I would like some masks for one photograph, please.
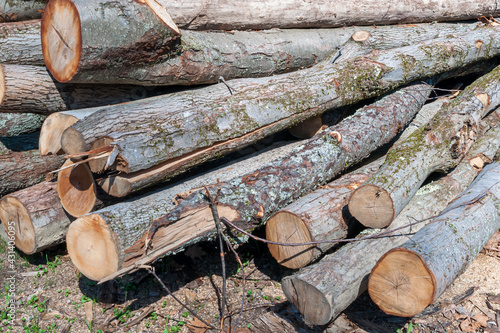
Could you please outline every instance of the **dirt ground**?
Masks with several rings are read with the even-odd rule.
[[[63,245],[56,249],[29,256],[17,252],[11,258],[3,240],[0,249],[0,274],[3,284],[0,294],[0,332],[191,332],[200,333],[217,331],[208,329],[168,294],[155,278],[145,270],[120,278],[111,283],[99,285],[80,274],[72,264]],[[241,272],[233,254],[226,254],[227,298],[230,315],[226,320],[225,332],[231,326],[237,326],[236,332],[464,332],[499,332],[498,325],[500,311],[500,232],[489,243],[463,275],[458,278],[433,305],[429,306],[422,314],[412,318],[402,318],[386,315],[373,304],[365,293],[332,323],[323,327],[309,327],[301,319],[299,314],[286,299],[281,289],[280,282],[283,277],[294,272],[278,265],[270,255],[266,246],[253,241],[240,247],[237,251],[244,265],[247,278],[244,292]],[[200,318],[219,328],[222,276],[217,242],[206,242],[195,246],[180,254],[165,258],[154,265],[157,274],[176,298],[189,305]],[[8,318],[9,284],[15,288],[15,314],[13,320]],[[245,310],[238,320],[238,314],[243,303]],[[16,274],[10,274],[13,267]]]

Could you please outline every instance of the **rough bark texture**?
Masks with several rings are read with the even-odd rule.
[[[455,200],[438,216],[429,224],[420,230],[400,247],[387,252],[377,263],[373,269],[369,278],[368,289],[371,298],[384,312],[394,315],[407,317],[416,315],[435,300],[468,266],[475,258],[487,242],[500,227],[500,162],[495,162],[486,167],[468,189]],[[398,285],[397,280],[406,282]]]
[[[432,87],[426,84],[413,85],[418,92],[414,99],[408,99],[404,96],[408,87],[399,92],[401,105],[408,103],[421,103],[414,113],[398,113],[399,108],[383,109],[368,106],[336,125],[324,130],[286,156],[252,172],[211,187],[212,193],[220,188],[219,199],[219,213],[246,230],[251,230],[269,218],[271,214],[303,195],[310,192],[326,182],[345,169],[366,157],[375,149],[390,141],[413,117],[426,99]],[[153,222],[149,231],[139,240],[127,249],[122,250],[127,255],[120,259],[121,270],[106,278],[122,275],[135,269],[135,264],[154,261],[165,254],[182,250],[184,247],[209,237],[215,233],[214,223],[203,190],[194,193],[185,199],[171,212]],[[341,133],[343,138],[340,142],[328,134],[333,131]],[[145,254],[145,239],[153,237]],[[367,132],[373,133],[369,137],[363,134]],[[244,236],[240,241],[247,241]]]
[[[71,109],[86,108],[95,106],[113,104],[135,100],[146,97],[146,90],[142,87],[134,86],[66,85],[55,82],[50,75],[45,67],[22,65],[0,65],[0,112],[11,112],[49,114],[55,112]]]
[[[42,115],[31,113],[6,113],[0,112],[0,137],[11,136],[15,136],[40,130],[42,124],[46,117]]]
[[[103,229],[109,229],[114,236],[112,240],[115,253],[130,247],[135,241],[141,237],[144,231],[144,226],[149,226],[153,221],[171,210],[180,202],[192,193],[193,189],[200,189],[203,185],[214,184],[251,172],[254,168],[263,166],[290,153],[293,149],[301,144],[301,141],[284,145],[276,144],[270,147],[268,151],[260,152],[238,160],[216,169],[199,175],[182,182],[171,185],[159,190],[98,210],[87,216]],[[113,266],[104,263],[114,262],[101,253],[97,253],[92,246],[93,244],[88,245],[89,252],[93,252],[99,259],[98,267],[106,267],[106,269],[93,275],[92,265],[86,259],[80,260],[80,250],[75,250],[82,245],[79,242],[81,236],[89,231],[85,227],[86,223],[78,218],[68,232],[68,251],[74,263],[81,267],[82,271],[97,280],[115,272],[118,268],[118,263]],[[101,235],[104,231],[96,231]],[[121,257],[126,256],[122,252]],[[118,254],[114,255],[118,258]]]
[[[500,48],[495,45],[500,42],[496,36],[500,30],[493,27],[484,27],[454,38],[438,39],[412,46],[372,53],[366,56],[348,60],[337,65],[326,63],[319,64],[309,69],[262,79],[243,79],[231,81],[234,92],[231,96],[224,85],[218,85],[191,93],[199,99],[204,94],[210,94],[205,103],[193,106],[188,102],[178,106],[174,104],[175,96],[133,104],[129,103],[126,108],[105,108],[68,129],[81,135],[81,141],[87,145],[97,137],[104,136],[115,143],[120,151],[117,168],[126,172],[135,172],[155,166],[156,170],[141,178],[140,188],[166,179],[204,161],[252,143],[266,135],[276,132],[328,109],[356,102],[363,99],[379,95],[402,84],[466,65],[473,62],[493,57]],[[479,37],[484,43],[481,48],[476,47]],[[165,104],[168,100],[170,109],[165,110]],[[188,97],[190,93],[184,93],[183,97]],[[124,119],[120,123],[115,119]]]
[[[71,78],[71,82],[88,83],[124,83],[146,85],[186,85],[216,83],[222,75],[226,80],[234,78],[268,76],[279,73],[288,72],[310,66],[323,59],[349,39],[360,27],[349,27],[340,29],[299,30],[301,29],[282,30],[211,32],[183,31],[179,48],[162,55],[154,62],[143,62],[126,66],[120,65],[108,66],[84,65],[83,59],[77,73]],[[453,24],[443,23],[439,24],[424,24],[408,26],[372,27],[362,28],[371,34],[367,40],[355,44],[358,55],[368,53],[373,49],[386,49],[414,44],[426,40],[469,31],[477,27],[479,23]],[[119,54],[106,54],[107,57],[119,57]],[[352,47],[344,49],[346,54],[351,52]],[[388,33],[392,38],[387,38]]]
[[[17,248],[27,254],[32,254],[62,243],[71,220],[65,212],[59,201],[56,189],[56,183],[46,181],[41,183],[5,196],[0,201],[0,220],[6,229],[10,226],[14,226],[15,230],[15,244]]]
[[[266,238],[271,241],[285,243],[299,243],[337,239],[347,236],[348,228],[351,223],[351,217],[347,212],[347,203],[352,191],[358,187],[378,170],[385,158],[382,157],[354,171],[344,175],[323,187],[299,199],[271,216],[266,224]],[[269,249],[272,255],[281,265],[294,269],[303,267],[315,260],[336,244],[332,243],[323,243],[309,246],[285,246],[269,244]],[[401,135],[395,145],[397,145],[417,129],[425,125],[438,111],[446,99],[440,99],[423,107]],[[383,102],[389,104],[394,103],[389,96]],[[388,107],[381,103],[376,107]],[[407,98],[415,98],[409,94]]]
[[[3,184],[0,188],[0,195],[4,195],[36,184],[44,181],[47,173],[60,167],[64,163],[64,158],[60,156],[40,156],[38,150],[29,150],[31,151],[17,152],[10,152],[0,156],[0,184]]]
[[[41,47],[40,36],[40,20],[33,20],[29,21],[6,23],[0,24],[0,63],[8,64],[29,65],[33,65],[44,66],[44,61]]]
[[[45,7],[48,0],[0,0],[0,22],[22,21],[25,20],[38,19],[42,17],[42,12]]]
[[[346,0],[336,1],[321,1],[307,2],[295,0],[288,0],[279,2],[254,0],[241,3],[222,1],[201,2],[194,0],[185,1],[165,0],[157,0],[169,13],[174,21],[180,28],[197,30],[216,29],[230,30],[235,29],[252,29],[304,27],[336,27],[355,24],[364,25],[395,23],[475,19],[480,16],[499,15],[499,9],[494,2],[480,2],[472,0],[461,1],[459,7],[455,1],[449,0],[427,1],[421,0],[409,2],[385,3],[373,0],[354,3]]]
[[[470,85],[440,113],[431,122],[427,127],[413,134],[405,143],[390,151],[384,164],[375,175],[370,178],[365,184],[354,191],[349,201],[349,211],[356,219],[366,226],[378,228],[387,226],[401,211],[428,176],[435,171],[446,171],[456,166],[462,158],[476,138],[478,122],[487,112],[500,105],[500,68],[499,66]]]
[[[296,307],[307,322],[314,325],[322,325],[337,317],[343,311],[362,293],[367,290],[367,277],[377,260],[387,251],[404,243],[409,232],[415,232],[424,226],[424,222],[393,232],[394,237],[385,237],[355,242],[345,245],[335,252],[324,257],[317,263],[307,267],[292,275],[283,279],[282,287],[288,300]],[[387,229],[394,230],[409,224],[413,221],[427,219],[438,214],[473,181],[479,171],[470,165],[470,160],[481,154],[492,160],[500,146],[500,128],[497,114],[492,114],[482,123],[486,131],[489,126],[487,122],[496,127],[490,130],[475,142],[465,159],[448,175],[421,188],[402,212]],[[369,236],[381,233],[381,229],[368,229],[359,236]]]
[[[41,34],[42,48],[46,65],[54,77],[61,82],[67,82],[80,72],[90,68],[96,70],[114,67],[126,68],[136,64],[155,62],[172,55],[179,45],[180,39],[151,11],[147,5],[139,1],[117,0],[111,2],[100,0],[51,0],[45,9],[41,24]]]

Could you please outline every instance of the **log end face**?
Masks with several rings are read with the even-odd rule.
[[[6,88],[5,75],[3,67],[3,65],[0,65],[0,106],[4,100]]]
[[[332,308],[330,303],[324,294],[312,285],[294,276],[290,277],[285,277],[282,282],[282,288],[287,298],[301,314],[306,322],[311,325],[325,325],[332,319]]]
[[[289,132],[295,137],[301,139],[305,139],[310,138],[316,134],[320,130],[323,125],[323,118],[319,115],[308,119],[289,128]]]
[[[388,226],[394,218],[395,213],[394,209],[394,205],[389,193],[384,189],[376,185],[368,184],[357,188],[352,194],[349,200],[348,207],[350,213],[354,217],[363,225],[370,228],[383,228]]]
[[[79,218],[72,223],[69,228],[66,237],[67,246],[69,255],[74,265],[78,268],[80,272],[90,279],[98,281],[116,272],[119,266],[119,259],[117,245],[111,231],[102,217],[97,214],[91,214]]]
[[[88,151],[88,148],[85,142],[83,135],[78,130],[73,127],[69,127],[63,131],[61,136],[60,143],[62,150],[67,154],[73,154],[82,153]]]
[[[434,301],[436,286],[435,278],[428,268],[421,256],[412,251],[402,248],[388,251],[377,263],[373,269],[369,278],[368,289],[371,299],[379,306],[381,310],[388,314],[404,317],[411,317],[421,312],[430,304]]]
[[[71,0],[50,0],[45,9],[41,23],[41,36],[42,50],[45,63],[48,69],[56,80],[60,82],[67,82],[75,75],[78,69],[80,61],[82,48],[82,40],[80,18],[77,8]]]
[[[275,214],[270,218],[266,224],[266,238],[270,241],[284,243],[300,243],[312,241],[311,235],[304,221],[297,215],[284,211]],[[288,246],[268,244],[269,251],[279,264],[292,269],[296,269],[304,267],[313,260],[313,252],[315,247],[311,245],[307,246]]]
[[[33,254],[36,250],[35,232],[32,220],[27,209],[20,200],[14,197],[7,196],[0,200],[0,219],[9,238],[13,235],[15,245],[17,248],[26,254]]]
[[[107,158],[98,158],[96,159],[90,160],[88,163],[90,170],[95,173],[100,173],[104,171],[107,160]],[[113,141],[111,138],[107,137],[102,137],[93,142],[91,146],[91,151],[94,150],[108,146]]]
[[[90,212],[94,209],[96,201],[96,190],[93,176],[86,164],[79,164],[79,165],[59,171],[57,181],[57,191],[63,207],[69,214],[75,217],[80,217]],[[63,167],[74,163],[68,160],[64,163]]]
[[[131,185],[129,181],[123,177],[119,177],[111,176],[99,181],[98,185],[102,188],[103,191],[112,196],[117,197],[123,197],[131,192]]]
[[[74,124],[79,119],[71,115],[68,115],[60,113],[53,113],[47,117],[43,123],[40,131],[39,142],[39,147],[40,155],[60,154],[62,153],[61,142],[61,138],[63,133],[66,129]]]

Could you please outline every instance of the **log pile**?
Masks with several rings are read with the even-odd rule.
[[[13,1],[0,10],[0,70],[0,219],[4,227],[14,225],[16,248],[30,255],[66,241],[71,260],[86,277],[102,282],[127,274],[197,242],[211,239],[217,231],[204,186],[217,195],[217,210],[237,243],[248,241],[247,233],[265,224],[270,251],[280,265],[301,270],[283,280],[283,291],[308,323],[322,326],[340,314],[367,287],[372,298],[386,313],[412,317],[429,304],[463,271],[498,226],[497,153],[500,147],[500,116],[495,110],[500,104],[500,24],[492,17],[500,11],[486,2],[464,1],[458,9],[453,1],[443,0],[439,6],[421,0],[389,7],[372,0],[357,5],[343,0],[309,4],[299,1],[212,2],[201,7],[197,1],[52,0],[46,1]],[[9,143],[35,131],[39,149],[18,151]],[[456,239],[455,262],[443,262],[442,239]],[[257,145],[268,139],[268,148],[235,161],[235,152]],[[337,252],[334,245],[358,228],[360,223],[368,229]],[[453,81],[465,82],[466,88],[448,90],[448,97],[428,102]],[[408,217],[429,222],[411,225],[411,233],[419,230],[409,243],[402,235],[408,233]],[[206,170],[207,162],[229,155],[218,169]],[[471,223],[478,213],[488,216],[480,229]],[[431,173],[442,172],[440,180],[422,187]],[[407,279],[408,286],[397,289],[395,279]],[[271,143],[274,134],[285,141]],[[376,237],[390,231],[394,237]]]

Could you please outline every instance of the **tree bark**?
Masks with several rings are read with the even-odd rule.
[[[39,19],[42,17],[42,13],[46,5],[47,0],[0,0],[0,22],[7,22],[29,20],[35,19]]]
[[[379,258],[391,248],[399,246],[407,240],[408,233],[414,233],[423,227],[426,223],[420,223],[396,231],[392,231],[406,226],[411,222],[425,220],[437,215],[471,183],[480,171],[471,165],[471,161],[479,156],[485,159],[485,163],[494,157],[500,146],[500,130],[498,114],[492,114],[482,121],[485,131],[490,126],[494,126],[476,141],[465,158],[452,172],[438,180],[422,187],[411,200],[402,212],[389,227],[392,237],[384,237],[352,242],[343,246],[335,252],[324,257],[317,263],[302,269],[298,272],[282,280],[282,288],[287,298],[301,314],[305,321],[313,325],[322,325],[337,317],[361,294],[368,289],[367,278],[371,270]],[[383,230],[377,229],[366,229],[359,237],[376,235]]]
[[[438,216],[429,224],[420,230],[407,242],[383,255],[372,270],[368,284],[368,290],[371,298],[383,311],[389,314],[406,317],[413,316],[425,309],[429,305],[462,273],[475,258],[487,242],[500,227],[500,162],[495,162],[486,167],[468,189],[455,200]],[[399,285],[397,281],[405,281]]]
[[[0,48],[2,51],[0,54],[0,63],[6,64],[31,65],[44,66],[44,61],[41,47],[40,36],[40,20],[33,20],[29,21],[6,23],[0,24]]]
[[[96,106],[120,103],[146,97],[146,92],[143,87],[135,86],[70,85],[61,84],[54,81],[45,67],[22,65],[0,65],[0,105],[0,112],[11,112],[49,114],[55,112],[71,109],[86,108]]]
[[[84,216],[78,219],[78,223],[69,230],[67,236],[68,250],[72,255],[72,260],[88,276],[96,280],[115,272],[118,264],[113,264],[113,253],[107,253],[103,255],[100,251],[95,251],[93,246],[98,244],[95,237],[102,234],[106,235],[109,228],[123,250],[132,245],[135,240],[140,238],[144,231],[144,226],[149,226],[152,221],[160,217],[174,208],[194,191],[200,189],[203,185],[216,184],[245,174],[272,161],[285,156],[303,142],[299,141],[285,145],[275,144],[266,151],[260,152],[227,164],[214,170],[209,171],[178,183],[166,186],[160,190],[148,193],[96,211],[89,215]],[[81,253],[80,246],[90,250],[89,254],[93,261],[91,264]],[[95,234],[87,235],[91,231],[86,228],[94,223],[104,228],[92,229]],[[108,243],[104,237],[103,242]]]
[[[220,190],[218,202],[219,214],[238,224],[242,229],[251,230],[269,218],[271,214],[285,206],[295,199],[313,190],[319,185],[325,183],[339,173],[369,155],[371,151],[390,141],[412,118],[425,101],[432,88],[426,84],[419,84],[400,90],[400,106],[396,109],[380,109],[376,107],[367,107],[335,126],[326,129],[287,155],[247,174],[210,187],[211,191]],[[214,235],[215,229],[211,212],[203,190],[198,190],[186,198],[171,212],[154,221],[148,232],[136,234],[134,238],[118,239],[116,254],[112,261],[119,264],[111,268],[117,272],[105,278],[110,279],[134,270],[136,264],[154,261],[166,253],[176,252],[191,244]],[[413,112],[399,113],[399,108],[413,104],[419,105]],[[75,227],[85,228],[86,220],[75,221]],[[335,131],[342,134],[343,139],[339,142],[337,137],[328,134]],[[151,238],[150,251],[145,252],[145,240]],[[370,132],[373,128],[379,129],[370,136],[360,134]],[[142,238],[137,240],[137,236],[142,234]],[[98,279],[103,279],[105,275],[100,275]],[[415,98],[407,98],[410,94]],[[89,218],[96,218],[94,214]],[[126,242],[128,246],[121,245]]]
[[[180,28],[198,30],[220,29],[224,30],[241,29],[253,29],[307,27],[338,27],[348,25],[377,25],[395,23],[423,22],[474,19],[480,16],[499,15],[499,10],[494,3],[469,0],[461,2],[459,7],[454,1],[448,0],[435,1],[430,3],[422,0],[395,4],[371,0],[355,3],[346,0],[334,1],[307,2],[292,0],[278,2],[257,0],[238,3],[223,1],[200,2],[195,0],[184,1],[164,0],[157,0],[169,13],[174,21]]]
[[[10,152],[0,156],[0,184],[3,184],[0,188],[0,195],[4,195],[36,184],[44,181],[47,173],[57,169],[63,164],[64,160],[63,156],[40,156],[37,150],[29,150],[31,151],[17,152]]]
[[[94,53],[91,58],[72,52],[75,61],[79,58],[79,66],[75,73],[64,82],[91,83],[104,83],[108,84],[121,83],[145,85],[186,85],[216,83],[222,75],[225,79],[248,77],[261,77],[291,71],[310,66],[323,59],[339,46],[348,40],[352,34],[361,28],[351,27],[341,29],[295,30],[285,30],[213,32],[183,31],[179,44],[159,55],[155,48],[140,50],[149,53],[141,58],[135,58],[129,63],[119,63],[124,60],[122,54],[97,47],[104,44],[94,37],[87,41],[89,49]],[[422,24],[415,26],[367,27],[363,29],[372,34],[363,44],[363,48],[367,54],[373,49],[383,49],[410,44],[455,33],[462,33],[474,29],[479,23],[465,24]],[[95,22],[88,17],[81,20],[81,30],[89,29]],[[113,20],[102,20],[98,22],[102,26],[107,24],[106,31],[115,29]],[[79,11],[94,12],[84,6],[96,6],[92,3],[76,3]],[[58,74],[48,65],[53,75],[58,78]],[[104,56],[109,63],[103,67]],[[129,40],[128,44],[133,45],[137,41]],[[67,70],[68,65],[58,71]],[[389,33],[393,38],[385,38]],[[51,61],[62,61],[55,58]],[[60,38],[55,35],[51,38]]]
[[[385,158],[381,157],[373,162],[344,175],[323,187],[299,199],[271,216],[266,224],[266,237],[269,241],[284,243],[300,243],[338,239],[346,237],[349,227],[352,223],[351,218],[347,211],[347,203],[352,191],[358,187],[378,170]],[[283,266],[294,269],[303,267],[315,260],[335,245],[333,242],[307,246],[289,246],[268,244],[271,255]],[[424,126],[438,111],[444,102],[444,98],[423,107],[401,135],[397,142],[392,146],[397,145],[417,129]],[[391,100],[391,94],[384,101],[390,107],[394,107],[392,103],[399,102],[396,93],[396,101]],[[387,107],[387,105],[379,104],[376,107]]]
[[[31,113],[0,113],[0,137],[11,136],[16,136],[37,131],[41,128],[42,124],[46,117],[42,115]]]
[[[302,71],[259,79],[242,79],[232,81],[233,95],[221,84],[192,92],[128,104],[120,108],[114,107],[104,108],[67,129],[61,140],[64,151],[70,153],[85,151],[95,139],[104,139],[98,142],[113,142],[119,153],[115,168],[130,174],[145,169],[142,173],[128,176],[135,178],[130,192],[170,178],[195,165],[250,144],[262,138],[329,109],[356,102],[369,97],[377,96],[399,85],[474,62],[492,57],[500,48],[496,48],[498,29],[491,27],[477,29],[461,37],[431,40],[417,45],[373,53],[337,64],[323,63]],[[205,102],[192,106],[190,96]],[[484,45],[480,49],[475,45],[480,37]],[[186,97],[188,101],[175,105]],[[66,132],[71,139],[65,140]],[[116,119],[127,119],[117,123]],[[91,166],[93,172],[100,171]]]
[[[446,171],[456,166],[463,157],[475,139],[479,120],[491,110],[500,104],[500,66],[499,66],[470,85],[438,115],[431,122],[427,127],[415,133],[403,144],[390,152],[384,164],[375,175],[370,178],[365,184],[354,191],[349,201],[349,211],[356,219],[366,226],[376,228],[387,227],[401,211],[428,176],[435,171]]]
[[[15,245],[18,249],[27,254],[32,254],[62,243],[71,220],[64,211],[57,194],[55,182],[46,181],[13,193],[3,197],[0,201],[0,219],[4,227],[8,230],[9,225],[15,227]]]

